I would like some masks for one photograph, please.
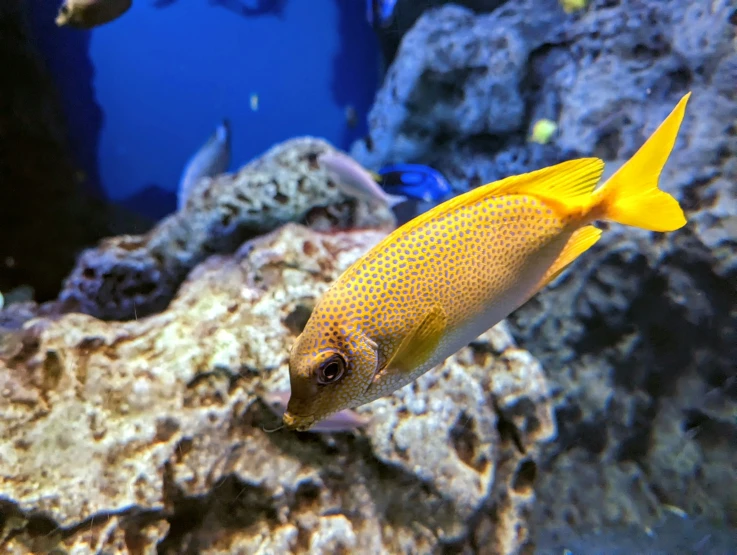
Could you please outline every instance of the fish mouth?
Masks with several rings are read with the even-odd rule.
[[[297,431],[307,431],[313,426],[316,420],[314,416],[299,416],[291,414],[288,411],[283,414],[283,424],[287,429]]]

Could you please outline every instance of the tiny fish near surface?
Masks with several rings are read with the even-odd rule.
[[[438,364],[510,314],[557,276],[564,268],[597,242],[602,231],[590,224],[602,219],[654,231],[674,231],[687,223],[677,199],[658,189],[659,176],[674,146],[690,93],[686,95],[635,155],[596,190],[604,169],[604,162],[594,157],[574,160],[482,186],[441,204],[397,229],[347,269],[318,302],[304,330],[291,349],[289,363],[291,394],[283,422],[288,429],[306,430],[333,413],[365,404],[404,386]]]

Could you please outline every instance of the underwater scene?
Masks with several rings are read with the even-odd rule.
[[[737,555],[737,0],[3,0],[0,4],[0,542],[0,554],[101,555],[250,554]]]

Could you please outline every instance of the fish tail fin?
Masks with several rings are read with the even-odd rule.
[[[387,195],[387,201],[389,208],[392,208],[397,205],[407,201],[409,199],[405,196],[399,195]]]
[[[593,209],[601,218],[623,224],[653,231],[672,231],[680,228],[687,223],[684,213],[677,200],[671,195],[658,188],[659,177],[674,146],[680,126],[684,116],[686,105],[691,93],[689,92],[682,98],[674,109],[629,161],[615,172],[608,181],[593,193]]]

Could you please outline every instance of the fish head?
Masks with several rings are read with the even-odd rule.
[[[379,358],[377,344],[359,330],[347,330],[336,321],[313,313],[304,330],[293,346],[290,355],[289,366],[291,395],[282,420],[286,428],[305,432],[318,422],[339,411],[356,407],[364,402],[363,398],[368,390],[376,373]]]

